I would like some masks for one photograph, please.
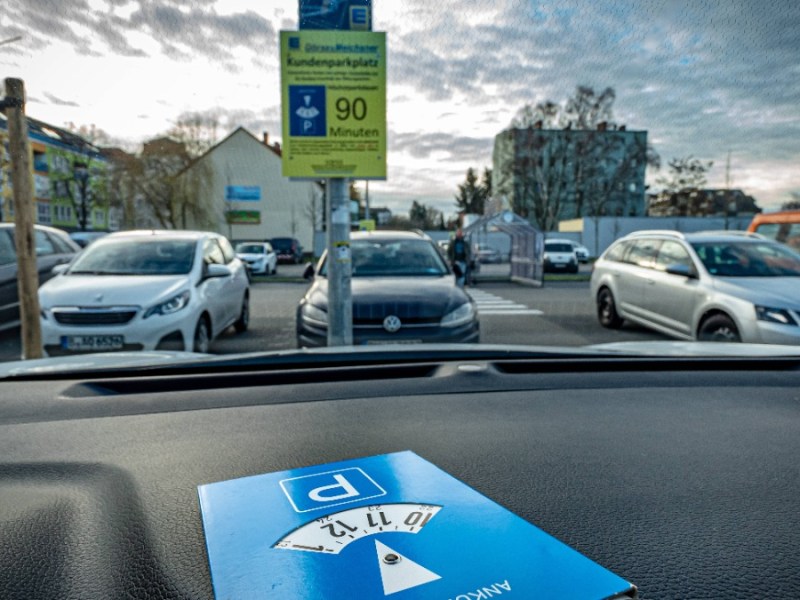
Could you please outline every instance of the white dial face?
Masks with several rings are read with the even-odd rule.
[[[423,529],[439,511],[442,507],[438,505],[432,505],[412,503],[396,503],[394,504],[363,506],[324,516],[299,527],[274,544],[275,548],[312,552],[337,554],[355,540],[383,532],[394,532],[417,533]]]

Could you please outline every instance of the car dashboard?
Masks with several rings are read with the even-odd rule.
[[[214,597],[198,491],[200,485],[290,469],[409,450],[638,587],[640,598],[800,598],[800,363],[797,359],[628,357],[517,356],[500,352],[477,355],[465,351],[440,355],[375,354],[371,360],[357,364],[331,353],[299,353],[296,359],[265,363],[257,359],[223,361],[209,365],[20,377],[0,384],[0,598],[98,598],[187,599]]]

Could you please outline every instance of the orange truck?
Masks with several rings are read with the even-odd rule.
[[[794,249],[800,252],[800,210],[788,210],[786,211],[756,214],[749,226],[747,231],[757,233],[763,236],[783,243],[788,245]]]

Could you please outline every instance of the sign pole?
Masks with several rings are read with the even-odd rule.
[[[6,97],[2,104],[5,109],[8,127],[15,224],[15,244],[17,255],[18,269],[17,274],[19,295],[22,347],[22,355],[24,359],[42,358],[41,324],[39,320],[40,308],[38,296],[38,273],[36,259],[33,211],[32,174],[27,124],[24,108],[25,102],[24,81],[8,77],[5,81]]]
[[[352,293],[351,286],[352,268],[350,246],[350,220],[348,190],[348,180],[344,178],[329,178],[326,183],[331,194],[327,209],[328,253],[328,346],[353,345],[352,327]]]

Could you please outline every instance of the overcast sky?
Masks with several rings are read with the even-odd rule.
[[[800,191],[800,2],[796,0],[556,0],[550,3],[527,0],[373,0],[373,29],[388,32],[388,75],[389,179],[369,184],[374,204],[386,203],[397,212],[407,212],[412,199],[420,199],[448,213],[454,212],[453,196],[468,167],[490,167],[494,135],[506,127],[521,106],[547,100],[562,102],[580,85],[615,88],[614,118],[631,129],[642,129],[664,161],[689,155],[714,162],[708,185],[724,186],[729,151],[731,185],[745,190],[768,210],[789,199],[790,191]],[[0,18],[0,41],[22,34],[24,40],[0,46],[0,77],[23,77],[29,97],[28,115],[55,124],[93,124],[115,137],[137,143],[164,132],[183,112],[214,112],[220,115],[226,134],[239,125],[280,140],[280,98],[278,31],[297,28],[297,0],[4,0]]]

